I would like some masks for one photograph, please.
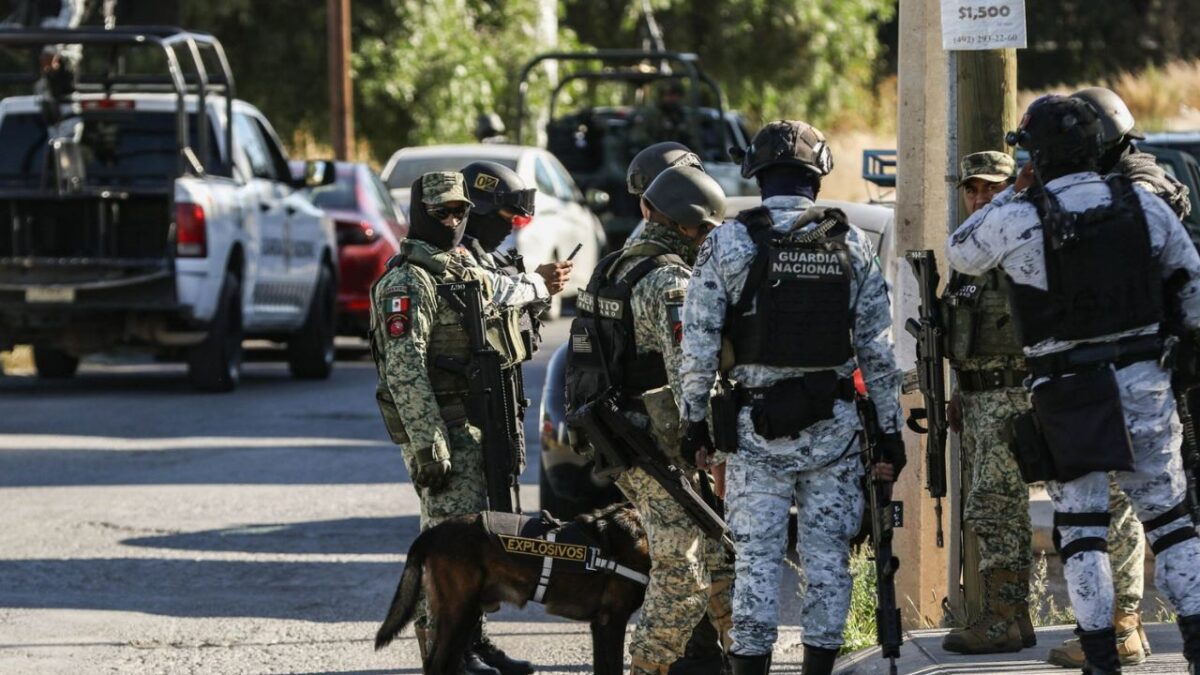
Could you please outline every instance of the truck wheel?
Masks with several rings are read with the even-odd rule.
[[[219,303],[207,336],[201,343],[191,348],[188,358],[188,373],[192,386],[198,390],[213,392],[229,392],[236,387],[240,379],[243,335],[240,281],[232,272],[227,272],[222,287]]]
[[[304,325],[288,342],[287,357],[290,371],[294,377],[305,379],[326,379],[332,373],[335,357],[335,318],[336,292],[332,275],[327,267],[322,266],[315,291]]]
[[[69,379],[75,375],[79,364],[79,359],[61,350],[38,346],[33,346],[33,358],[38,376],[43,379]]]

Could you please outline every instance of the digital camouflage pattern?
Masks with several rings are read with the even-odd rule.
[[[438,205],[455,201],[465,202],[468,206],[474,206],[473,202],[469,198],[464,176],[460,173],[451,171],[428,172],[422,176],[422,202],[431,205]]]
[[[1116,479],[1130,499],[1143,522],[1171,509],[1184,498],[1184,478],[1180,456],[1181,431],[1170,386],[1170,374],[1152,362],[1141,362],[1116,371],[1123,410],[1134,448],[1135,472],[1117,472]],[[948,239],[946,253],[951,266],[966,274],[979,274],[998,265],[1016,282],[1044,290],[1047,285],[1040,223],[1034,207],[1009,188],[972,216]],[[1186,327],[1193,330],[1200,326],[1200,259],[1180,221],[1162,201],[1137,186],[1149,230],[1152,251],[1165,278],[1180,269],[1190,278],[1179,293]],[[1070,595],[1079,625],[1085,630],[1098,630],[1112,625],[1114,596],[1109,554],[1086,550],[1071,557],[1064,565]],[[1200,540],[1190,539],[1162,551],[1156,558],[1156,584],[1180,615],[1200,613]],[[1109,508],[1108,476],[1098,471],[1066,483],[1050,482],[1046,486],[1057,511],[1072,513],[1104,512]],[[1076,212],[1110,203],[1109,189],[1098,174],[1086,172],[1056,178],[1047,184],[1066,210]],[[1062,545],[1083,537],[1105,537],[1109,533],[1103,527],[1061,527]],[[1025,350],[1029,356],[1068,350],[1074,344],[1050,339]],[[1146,534],[1151,543],[1177,529],[1193,527],[1187,515]],[[1157,333],[1157,324],[1115,335],[1105,336],[1099,341],[1113,341],[1125,335]]]
[[[392,398],[408,439],[400,448],[411,476],[416,470],[416,451],[432,447],[436,458],[449,457],[451,465],[449,480],[445,488],[435,491],[423,487],[416,488],[420,501],[420,526],[424,530],[454,516],[476,513],[487,508],[480,431],[465,423],[446,428],[430,380],[427,347],[437,331],[453,329],[460,325],[460,316],[438,298],[436,284],[482,277],[482,270],[463,252],[443,252],[418,240],[408,240],[407,244],[447,267],[442,278],[436,278],[428,271],[410,262],[393,267],[377,281],[372,292],[372,329],[385,385]],[[427,607],[424,598],[417,612],[417,627],[428,628]],[[394,328],[403,311],[402,331]],[[490,297],[490,287],[484,282],[484,299]]]
[[[1132,614],[1138,610],[1144,594],[1145,538],[1143,525],[1134,512],[1133,504],[1118,483],[1114,474],[1109,475],[1109,505],[1111,519],[1108,530],[1109,554],[1114,586],[1116,608]]]
[[[783,562],[788,509],[794,495],[801,514],[798,547],[806,583],[801,620],[805,643],[824,648],[840,647],[852,588],[848,572],[849,540],[858,529],[863,502],[857,441],[860,426],[853,402],[836,401],[832,419],[819,422],[792,439],[765,440],[755,433],[748,408],[741,410],[738,421],[739,453],[728,458],[726,503],[727,517],[739,551],[735,562],[733,651],[744,656],[771,652],[777,635],[780,566]],[[718,365],[726,308],[738,300],[756,250],[742,223],[732,221],[714,230],[699,251],[683,310],[682,412],[687,420],[703,420]],[[840,376],[851,377],[856,366],[860,367],[885,433],[900,429],[899,372],[895,365],[891,336],[891,311],[887,285],[867,234],[852,226],[846,238],[853,270],[849,307],[854,311],[854,345],[857,356],[836,369]],[[740,364],[732,369],[732,378],[744,386],[760,387],[804,373],[803,369]],[[765,199],[777,230],[785,231],[813,202],[807,198],[778,196]]]
[[[989,182],[998,183],[1014,178],[1016,167],[1014,158],[1007,153],[995,151],[984,151],[967,155],[960,161],[960,176],[959,187],[964,186],[970,179],[979,178]]]
[[[630,644],[630,656],[649,664],[670,664],[681,656],[693,630],[706,609],[719,632],[727,632],[730,612],[729,583],[733,570],[721,545],[705,537],[675,500],[661,486],[638,468],[625,472],[617,482],[622,491],[637,507],[647,534],[652,563],[646,596]],[[685,266],[667,265],[650,272],[635,285],[630,302],[634,320],[634,340],[639,353],[657,352],[662,355],[671,391],[678,391],[681,356],[680,333],[681,309],[690,274]],[[673,405],[667,410],[652,408],[653,421],[638,413],[627,413],[636,424],[649,427],[657,444],[677,467],[687,469],[692,462],[684,462],[680,454],[678,405]],[[624,248],[629,255],[675,253],[688,262],[695,256],[691,246],[670,228],[651,222]],[[641,259],[631,257],[628,262],[619,260],[615,272],[620,275]],[[633,673],[655,672],[634,664]]]
[[[506,269],[507,260],[500,261],[496,252],[486,252],[474,238],[464,237],[463,245],[468,246],[473,257],[486,273],[493,289],[492,303],[506,307],[523,308],[533,305],[532,310],[539,311],[540,307],[548,308],[550,303],[550,295],[543,279],[539,274],[522,272]]]

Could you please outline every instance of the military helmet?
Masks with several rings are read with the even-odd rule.
[[[627,189],[630,194],[641,195],[661,172],[670,167],[679,166],[689,166],[698,168],[703,171],[701,159],[686,146],[676,142],[660,142],[647,147],[638,153],[630,163],[627,172]]]
[[[1026,111],[1017,130],[1006,134],[1006,141],[1011,145],[1017,145],[1029,151],[1038,167],[1057,166],[1084,167],[1097,161],[1100,155],[1103,130],[1099,114],[1090,104],[1080,99],[1058,95],[1046,95],[1035,100]]]
[[[475,130],[475,135],[478,140],[500,136],[506,133],[505,125],[499,115],[493,112],[480,114],[477,118]]]
[[[1117,143],[1127,136],[1140,139],[1145,137],[1135,129],[1135,120],[1127,105],[1119,95],[1109,89],[1101,87],[1091,87],[1083,89],[1072,94],[1071,98],[1082,100],[1091,105],[1099,115],[1103,131],[1102,145],[1107,148]]]
[[[706,223],[716,227],[724,218],[726,206],[724,192],[718,183],[701,169],[693,166],[674,166],[666,169],[657,176],[642,196],[654,210],[662,214],[675,223],[690,226]]]
[[[731,148],[730,153],[734,160],[742,164],[741,173],[744,178],[751,178],[765,168],[780,165],[798,166],[811,172],[818,177],[828,175],[834,166],[831,152],[822,133],[814,127],[802,121],[779,120],[766,125],[755,135],[748,148]]]
[[[472,212],[479,214],[488,214],[502,207],[507,207],[524,216],[532,216],[534,212],[534,202],[535,190],[531,188],[527,189],[525,183],[516,172],[498,163],[489,161],[478,161],[465,166],[462,171],[473,205]]]

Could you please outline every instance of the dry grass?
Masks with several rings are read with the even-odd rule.
[[[1023,109],[1038,96],[1051,93],[1069,93],[1090,86],[1104,86],[1110,88],[1123,98],[1143,131],[1200,129],[1200,60],[1172,62],[1162,67],[1152,66],[1140,72],[1124,72],[1106,81],[1059,86],[1039,91],[1021,91],[1018,105]]]

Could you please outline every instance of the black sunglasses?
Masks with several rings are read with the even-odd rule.
[[[452,216],[460,219],[466,216],[469,207],[465,205],[455,207],[433,206],[426,206],[426,213],[431,217],[439,221],[444,220]]]

